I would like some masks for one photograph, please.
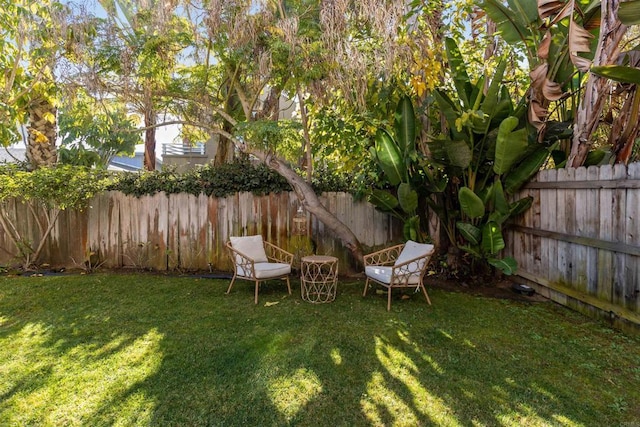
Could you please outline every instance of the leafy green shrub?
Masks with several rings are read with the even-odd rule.
[[[286,180],[274,171],[262,164],[254,165],[247,159],[241,159],[228,164],[217,166],[206,165],[183,173],[178,173],[173,169],[166,169],[161,171],[130,173],[122,173],[109,189],[118,191],[138,197],[164,191],[168,194],[185,193],[196,195],[203,194],[214,197],[223,197],[240,192],[251,192],[258,195],[292,190]]]
[[[357,186],[356,184],[357,180],[355,174],[332,170],[327,165],[321,165],[314,168],[312,179],[312,186],[316,193],[329,192],[354,192]],[[303,174],[303,172],[298,173]]]
[[[83,167],[63,166],[39,168],[31,172],[22,169],[16,165],[1,165],[0,170],[0,226],[18,250],[16,258],[20,260],[24,269],[28,269],[37,261],[46,241],[50,235],[57,221],[61,211],[68,209],[84,209],[94,195],[104,190],[112,175],[104,171],[94,170]],[[32,242],[32,236],[25,234],[19,224],[26,219],[19,216],[12,206],[13,199],[26,204],[31,211],[41,233],[38,240]]]

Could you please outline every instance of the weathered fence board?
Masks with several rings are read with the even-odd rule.
[[[626,167],[622,165],[541,171],[533,181],[514,197],[531,195],[539,201],[539,211],[535,200],[531,211],[514,221],[507,238],[514,243],[505,252],[515,257],[520,267],[516,277],[537,286],[539,291],[559,302],[586,313],[609,319],[621,325],[633,324],[635,329],[640,309],[640,184],[640,163]],[[536,242],[540,240],[540,253],[536,253]]]
[[[39,261],[59,266],[81,266],[91,259],[91,266],[147,268],[157,270],[202,270],[207,269],[230,270],[231,266],[224,245],[231,235],[261,234],[268,240],[284,248],[299,251],[303,245],[308,252],[331,253],[339,257],[344,272],[352,262],[349,253],[317,219],[307,212],[303,212],[307,219],[307,231],[305,236],[294,236],[292,222],[298,210],[298,202],[294,193],[284,193],[255,196],[250,193],[240,193],[224,198],[163,193],[137,198],[117,192],[106,192],[95,197],[84,212],[63,211]],[[364,201],[356,202],[350,195],[341,193],[327,193],[320,197],[330,210],[351,228],[366,248],[384,245],[401,237],[401,225],[388,215],[378,211],[370,204]],[[20,234],[38,242],[41,233],[33,216],[22,202],[9,201],[7,207],[19,227]],[[17,251],[4,231],[0,227],[0,264],[11,264]]]

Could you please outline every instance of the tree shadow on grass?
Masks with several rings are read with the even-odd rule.
[[[601,403],[590,399],[614,372],[579,324],[568,331],[550,325],[526,325],[528,317],[551,321],[559,314],[551,310],[488,300],[467,301],[470,296],[434,291],[432,308],[418,295],[395,302],[387,313],[385,296],[360,298],[361,284],[341,285],[337,300],[332,304],[312,305],[301,301],[296,293],[290,298],[279,283],[261,290],[259,306],[253,304],[253,286],[235,287],[232,294],[224,297],[227,281],[134,276],[114,279],[99,275],[65,281],[57,278],[40,284],[19,284],[11,295],[0,290],[0,341],[20,344],[9,350],[17,360],[4,366],[0,405],[0,422],[63,425],[415,425],[589,424],[595,420],[616,424],[633,421],[633,411],[627,407],[640,400],[636,390],[628,391],[624,400],[613,392],[603,393]],[[505,323],[497,326],[490,318],[500,311]],[[613,402],[621,409],[602,414]],[[613,340],[624,350],[627,343],[622,339]],[[550,359],[530,357],[547,353]]]

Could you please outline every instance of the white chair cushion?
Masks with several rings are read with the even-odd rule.
[[[396,260],[394,265],[398,265],[410,260],[418,257],[425,256],[433,251],[435,245],[429,244],[423,244],[419,243],[410,240],[406,242],[404,247],[400,254]]]
[[[253,235],[255,236],[230,237],[230,241],[233,248],[239,251],[257,263],[268,262],[267,256],[264,247],[263,239],[261,235]]]
[[[266,262],[262,263],[256,263],[254,264],[256,279],[265,279],[282,276],[291,273],[291,265],[283,263],[273,263]]]
[[[390,284],[391,282],[392,271],[393,267],[389,266],[365,266],[365,275],[381,283]],[[419,284],[419,275],[413,273],[407,282],[407,284]],[[397,279],[395,283],[398,283]]]

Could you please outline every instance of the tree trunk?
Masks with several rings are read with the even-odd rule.
[[[148,171],[152,171],[156,170],[156,134],[155,130],[156,120],[155,110],[150,106],[145,109],[144,120],[146,129],[145,134],[144,166],[144,169]]]
[[[304,95],[299,84],[297,86],[297,94],[300,108],[302,125],[303,125],[303,132],[304,148],[303,152],[304,160],[303,164],[306,170],[306,180],[310,183],[312,179],[313,169],[313,160],[311,150],[311,144],[309,128],[309,123],[308,118],[306,112],[306,106],[304,100]]]
[[[577,111],[575,119],[574,132],[571,150],[567,165],[571,167],[577,167],[582,166],[587,156],[592,144],[591,138],[600,123],[603,107],[608,98],[608,92],[611,86],[611,80],[590,74],[584,89],[584,94]],[[617,15],[620,0],[601,0],[601,20],[599,40],[593,62],[597,66],[615,64],[620,52],[620,42],[628,28],[620,22]]]
[[[314,215],[343,242],[344,246],[349,250],[359,265],[363,265],[363,254],[361,244],[353,232],[343,223],[324,207],[310,185],[294,171],[291,168],[287,163],[270,153],[251,149],[249,152],[258,158],[269,167],[285,178],[292,187],[296,194],[298,199],[305,209]]]
[[[616,156],[616,163],[628,164],[631,158],[636,139],[640,136],[640,94],[636,84],[625,90],[621,96],[626,96],[623,105],[614,121],[610,135],[610,140],[613,151]]]
[[[57,136],[56,125],[56,109],[50,101],[44,97],[38,97],[31,101],[29,108],[29,123],[26,156],[31,168],[34,169],[45,166],[54,166],[57,162],[57,152],[55,144]]]

